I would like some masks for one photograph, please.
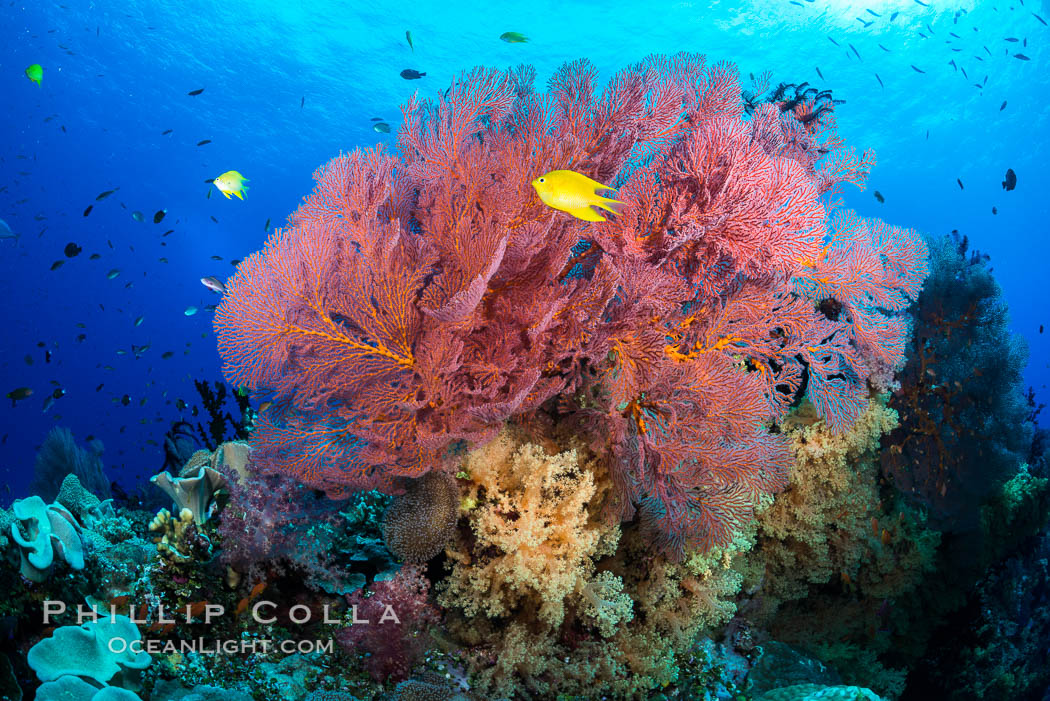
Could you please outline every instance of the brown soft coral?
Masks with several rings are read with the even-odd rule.
[[[940,534],[926,528],[922,517],[887,493],[885,502],[880,496],[878,465],[880,437],[897,426],[897,412],[886,407],[883,397],[875,397],[850,431],[836,437],[821,423],[788,428],[796,458],[789,487],[758,515],[758,544],[748,562],[748,591],[755,595],[744,608],[749,621],[767,626],[777,640],[798,645],[831,661],[830,646],[853,651],[848,654],[837,652],[836,665],[848,681],[867,685],[892,696],[901,673],[883,668],[874,661],[861,662],[854,652],[867,649],[873,658],[899,643],[892,635],[896,613],[892,601],[920,586],[924,573],[932,568]]]
[[[822,422],[792,429],[790,433],[795,460],[790,477],[790,486],[759,514],[757,559],[752,559],[755,583],[761,581],[763,611],[751,615],[761,620],[772,616],[781,603],[805,597],[811,585],[822,584],[841,577],[847,582],[856,577],[861,563],[870,560],[874,552],[884,547],[880,523],[885,520],[878,493],[876,460],[880,436],[894,428],[897,422],[896,413],[874,398],[849,432],[834,435]]]

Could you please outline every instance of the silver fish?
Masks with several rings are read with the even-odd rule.
[[[200,281],[205,287],[212,291],[220,294],[225,291],[224,283],[215,276],[208,276],[200,278]]]

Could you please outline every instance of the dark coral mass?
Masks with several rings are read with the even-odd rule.
[[[451,537],[459,511],[459,491],[452,477],[442,472],[430,472],[422,477],[411,481],[405,494],[394,498],[383,517],[383,537],[386,545],[396,556],[409,563],[424,563],[439,554]]]

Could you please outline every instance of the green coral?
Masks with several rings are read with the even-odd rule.
[[[868,689],[854,686],[834,686],[830,687],[817,684],[801,684],[772,690],[758,697],[755,701],[884,701],[881,697]]]
[[[20,548],[22,575],[31,581],[42,582],[47,579],[57,562],[65,561],[73,570],[82,570],[85,564],[85,547],[80,526],[70,512],[59,503],[47,504],[37,495],[24,499],[16,500],[12,507],[14,522],[9,525],[11,537]]]
[[[67,675],[90,678],[104,685],[119,674],[129,670],[142,670],[149,666],[151,659],[147,652],[132,652],[132,642],[142,640],[138,629],[127,616],[118,615],[87,622],[79,626],[64,626],[56,629],[51,637],[43,639],[31,648],[27,656],[28,663],[42,682],[53,681]]]
[[[41,701],[141,701],[139,696],[122,688],[106,686],[100,689],[88,683],[77,677],[65,676],[55,681],[47,682],[40,686],[36,692],[36,700]]]
[[[1027,465],[1022,465],[1018,471],[1002,488],[997,495],[981,508],[981,521],[984,545],[983,562],[990,563],[1000,558],[1003,553],[1014,551],[1021,541],[1042,529],[1050,518],[1050,479],[1032,476]]]

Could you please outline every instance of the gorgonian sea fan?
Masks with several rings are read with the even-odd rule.
[[[870,368],[897,365],[904,327],[900,314],[925,276],[925,253],[912,232],[840,215],[829,221],[830,200],[840,182],[862,183],[874,157],[839,153],[830,115],[802,123],[793,110],[767,103],[744,115],[735,67],[725,63],[707,67],[701,55],[654,56],[617,74],[600,93],[595,69],[586,60],[566,64],[552,77],[546,94],[535,93],[533,68],[468,71],[436,103],[408,100],[396,156],[375,147],[339,156],[315,173],[316,189],[264,248],[238,265],[214,321],[228,380],[274,396],[253,438],[261,468],[290,475],[337,498],[360,488],[399,492],[402,480],[449,467],[459,446],[488,440],[506,420],[543,414],[576,425],[609,459],[617,493],[610,506],[620,518],[637,514],[652,527],[656,544],[672,552],[725,542],[761,496],[785,485],[789,458],[783,436],[768,430],[804,391],[833,428],[845,428],[864,404]],[[542,205],[529,182],[543,172],[568,168],[618,186],[625,212],[606,223],[587,223]],[[846,313],[829,315],[824,307],[834,297]]]

